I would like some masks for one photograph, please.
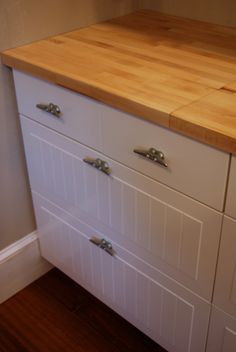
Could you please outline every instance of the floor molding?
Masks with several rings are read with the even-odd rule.
[[[52,268],[51,264],[42,258],[40,254],[37,232],[36,231],[29,234],[7,247],[0,251],[0,304],[25,287],[40,277]]]

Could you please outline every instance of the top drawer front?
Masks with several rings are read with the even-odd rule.
[[[229,181],[228,191],[227,196],[226,207],[226,211],[227,215],[229,215],[235,218],[236,220],[236,156],[233,156],[232,159],[230,172]]]
[[[29,117],[39,122],[44,125],[81,142],[96,148],[99,148],[100,142],[100,121],[99,104],[88,98],[58,86],[49,83],[17,71],[14,71],[14,79],[16,90],[17,100],[19,113]],[[36,107],[37,104],[47,104],[52,103],[58,105],[62,113],[60,117],[58,118],[47,112],[43,111]]]
[[[97,102],[84,96],[18,72],[14,73],[19,112],[49,127],[82,143],[101,151],[106,155],[146,175],[188,195],[218,210],[222,210],[223,206],[229,155],[173,132]],[[148,149],[152,147],[161,150],[164,154],[169,167],[165,168],[132,152],[136,148]],[[62,111],[62,116],[58,118],[36,108],[36,103],[51,103],[59,105]]]
[[[153,178],[198,200],[219,210],[223,210],[224,195],[225,191],[229,158],[228,154],[220,151],[151,123],[142,120],[108,107],[104,107],[102,122],[103,122],[102,131],[103,152],[117,160]],[[139,156],[132,151],[136,148],[148,150],[150,148],[154,148],[163,152],[168,166],[167,168]]]

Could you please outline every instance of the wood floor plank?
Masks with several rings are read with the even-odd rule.
[[[20,292],[0,306],[0,352],[86,352],[159,352],[166,351],[159,346],[99,301],[88,293],[82,288],[57,270],[53,270]]]
[[[22,345],[26,347],[28,351],[47,351],[53,352],[59,351],[98,352],[106,351],[119,352],[114,346],[105,340],[105,338],[89,328],[88,324],[78,317],[73,314],[57,301],[56,301],[41,289],[33,285],[17,295],[14,300],[7,303],[1,311],[0,317],[5,323],[5,327],[8,325]],[[91,334],[93,338],[91,340]]]
[[[91,295],[84,289],[60,271],[55,269],[44,275],[43,279],[38,280],[33,284],[40,287],[51,296],[55,299],[62,303],[65,307],[71,311],[75,311],[82,305],[89,304],[93,296]]]
[[[81,307],[75,313],[85,320],[100,334],[107,337],[112,342],[117,346],[119,351],[122,352],[144,351],[153,352],[164,352],[165,350],[148,338],[138,330],[109,308],[102,303],[95,299],[89,305]]]

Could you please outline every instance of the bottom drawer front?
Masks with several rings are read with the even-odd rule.
[[[35,193],[33,195],[39,232],[40,245],[43,256],[103,301],[137,327],[171,352],[199,352],[204,351],[209,313],[209,305],[202,300],[170,280],[168,285],[166,277],[160,276],[160,281],[155,281],[147,275],[148,269],[144,267],[144,272],[139,271],[134,264],[134,259],[131,260],[132,265],[128,262],[127,257],[123,259],[124,249],[113,243],[116,254],[112,256],[89,241],[91,236],[102,237],[95,229],[79,221]]]
[[[206,352],[236,352],[236,319],[222,311],[214,307],[212,312],[210,326],[207,348]]]

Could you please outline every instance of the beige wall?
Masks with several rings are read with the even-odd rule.
[[[204,21],[230,26],[236,27],[236,0],[140,0],[140,8],[152,9],[171,14]]]
[[[0,0],[0,51],[52,35],[66,31],[130,12],[137,8],[138,0],[34,0]],[[0,163],[1,167],[0,172],[0,250],[18,239],[34,230],[35,225],[23,153],[22,141],[20,131],[12,79],[10,70],[0,65]]]
[[[4,0],[0,0],[0,51],[45,37],[120,15],[133,11],[139,6],[143,8],[151,8],[177,15],[229,25],[236,26],[236,0],[230,0],[111,0]],[[10,70],[0,65],[0,194],[0,250],[11,243],[34,230],[35,226],[23,152],[22,142],[17,114],[12,78]]]

